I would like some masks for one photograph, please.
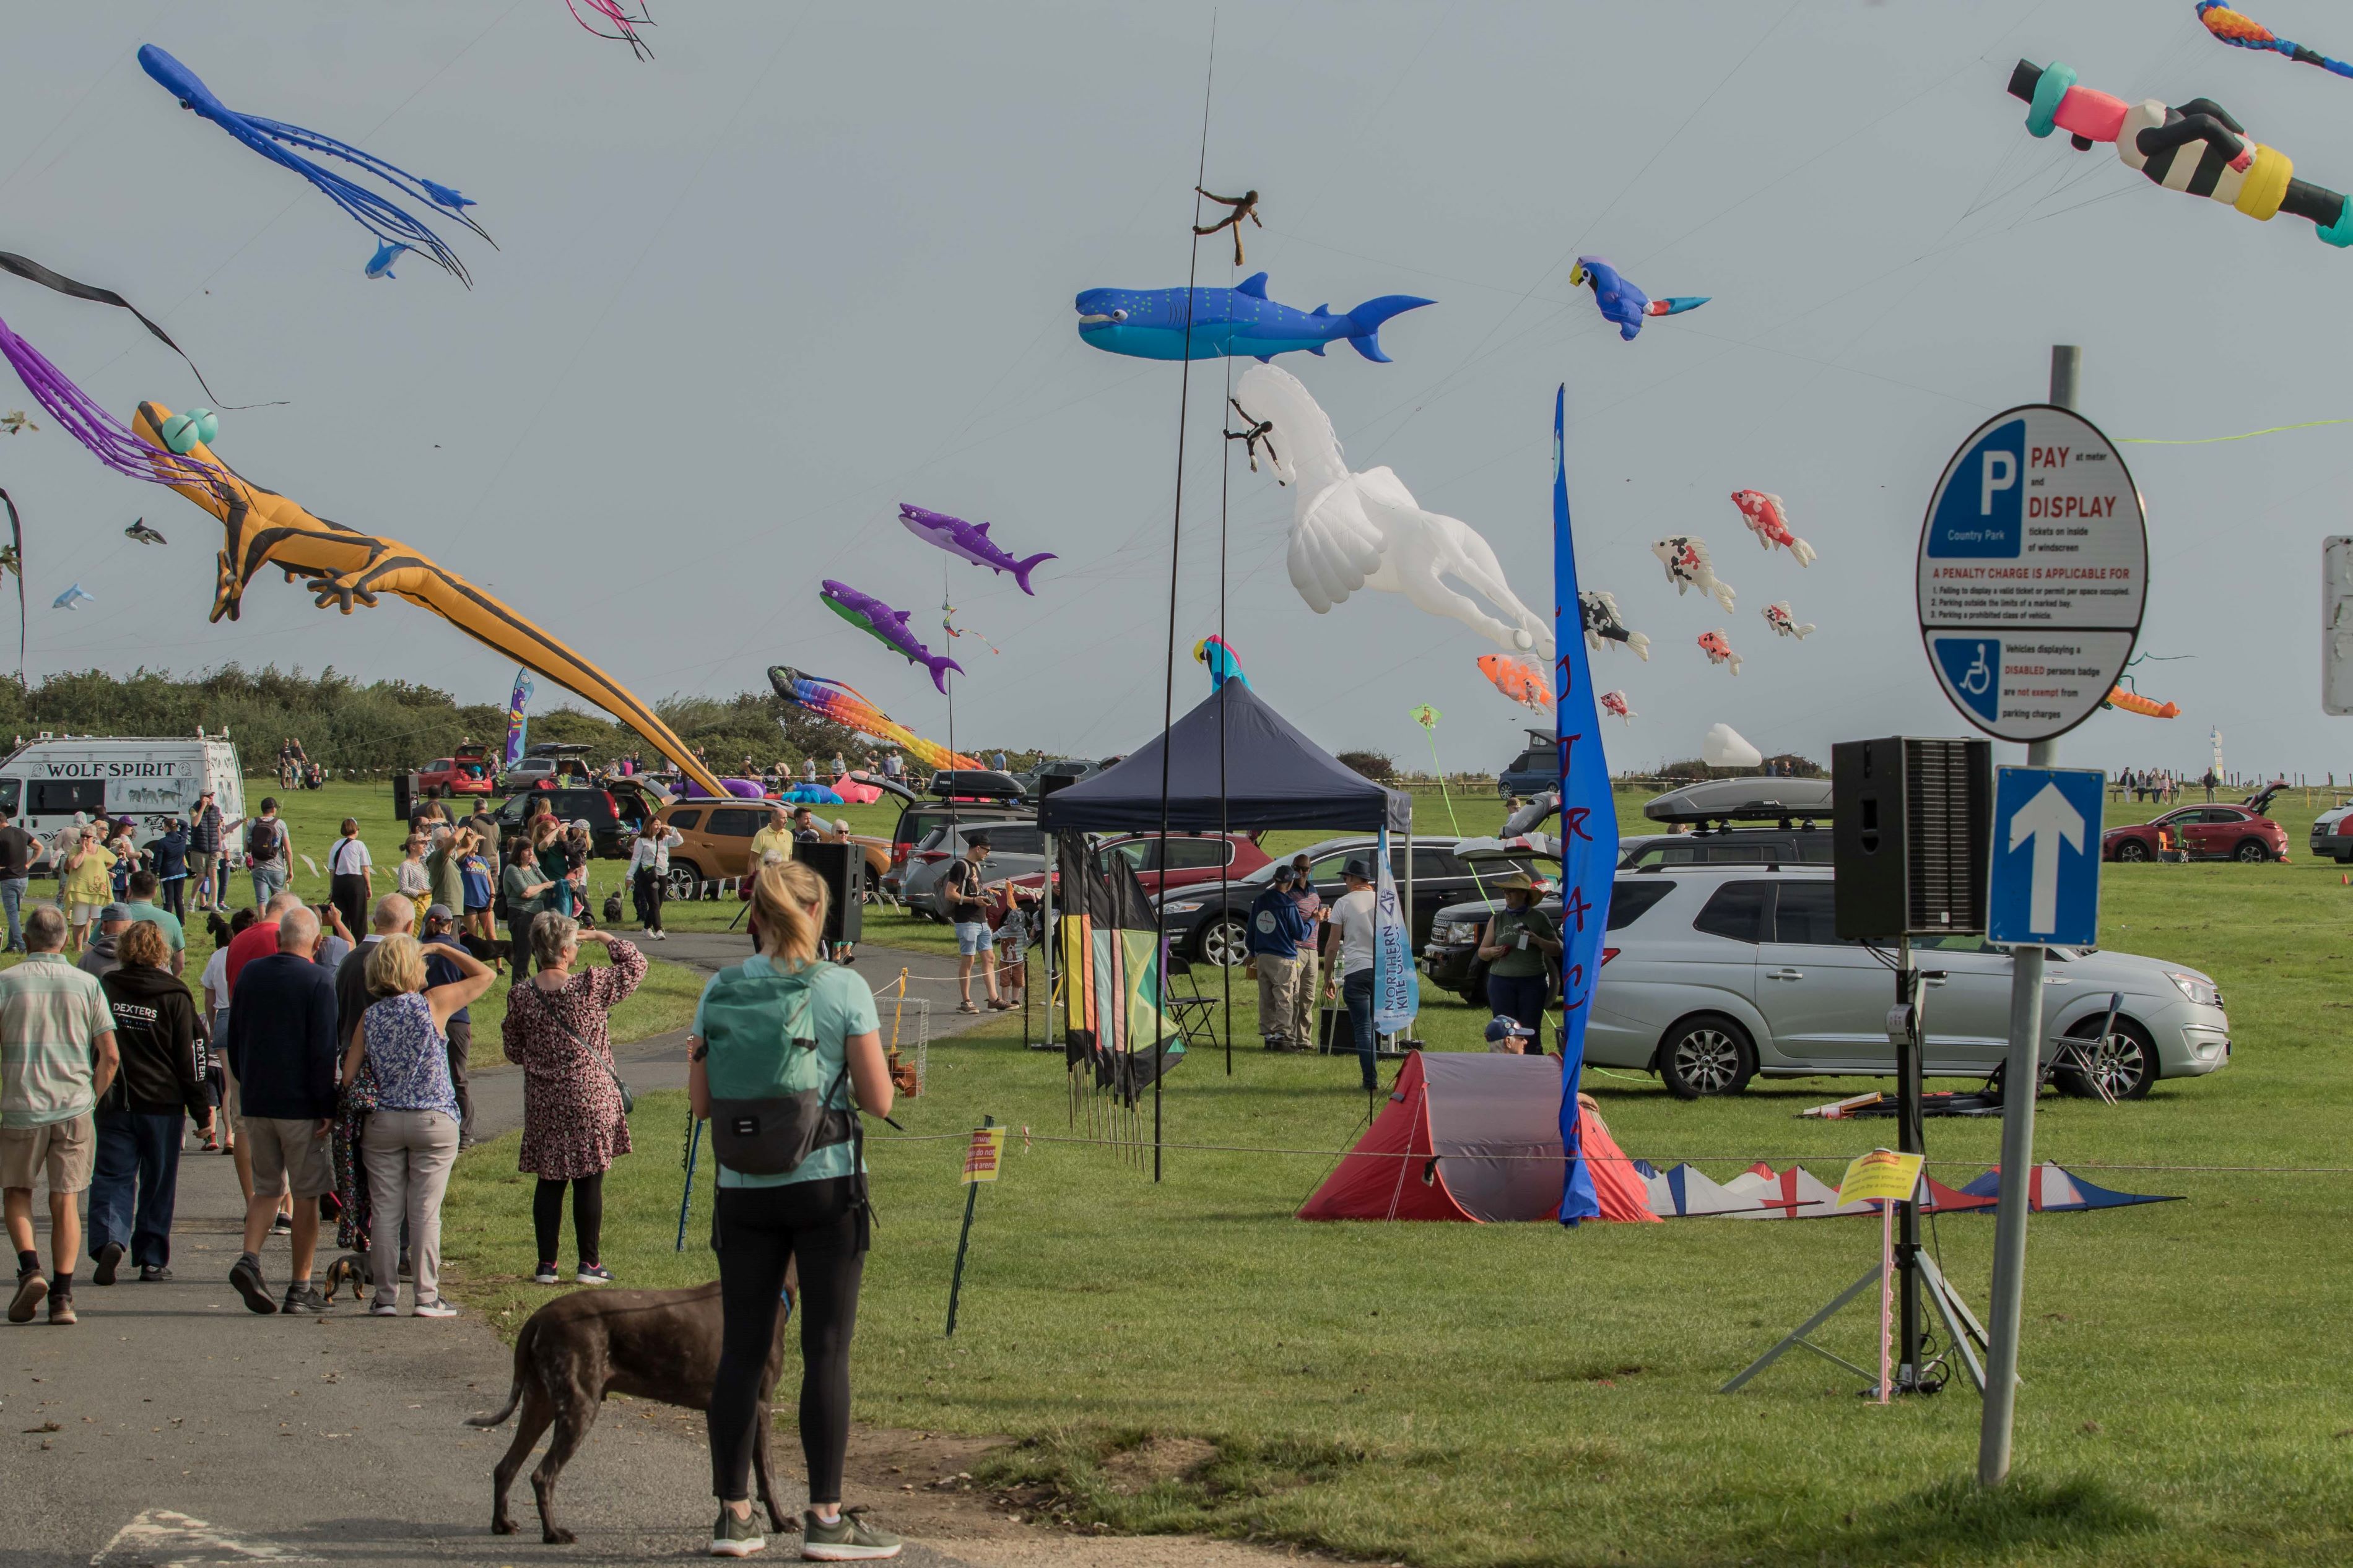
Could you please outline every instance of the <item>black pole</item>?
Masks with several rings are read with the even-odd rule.
[[[967,1181],[967,1197],[954,1268],[944,1337],[952,1337],[955,1328],[962,1278],[974,1216],[979,1182]],[[983,1128],[995,1126],[993,1115],[985,1115]]]
[[[1899,1152],[1923,1154],[1925,1148],[1922,1103],[1925,1019],[1920,973],[1912,966],[1909,939],[1901,939],[1896,983],[1899,1006],[1906,1008],[1909,1021],[1897,1043],[1897,1097]],[[1895,1259],[1898,1269],[1900,1319],[1896,1381],[1898,1392],[1917,1392],[1922,1371],[1919,1360],[1921,1328],[1918,1268],[1920,1235],[1916,1183],[1912,1196],[1899,1205]]]
[[[1229,872],[1232,856],[1227,776],[1227,750],[1225,680],[1219,680],[1217,687],[1219,711],[1219,762],[1221,852],[1219,918],[1222,920],[1229,914]],[[1218,632],[1221,656],[1231,660],[1231,647],[1225,646],[1226,619],[1228,512],[1230,481],[1230,443],[1221,442],[1220,507]],[[1221,966],[1225,1067],[1228,1078],[1233,1075],[1232,997],[1233,965]],[[1230,401],[1232,360],[1229,355],[1224,359],[1227,397]],[[1250,924],[1246,917],[1242,924],[1246,932]]]

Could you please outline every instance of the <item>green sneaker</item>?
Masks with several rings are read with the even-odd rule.
[[[714,1524],[708,1550],[712,1556],[743,1557],[764,1549],[766,1543],[757,1521],[756,1510],[740,1518],[723,1505]]]
[[[804,1513],[802,1558],[813,1561],[851,1561],[894,1558],[902,1551],[903,1541],[864,1521],[864,1509],[844,1510],[838,1520],[829,1524],[820,1521],[811,1510]]]

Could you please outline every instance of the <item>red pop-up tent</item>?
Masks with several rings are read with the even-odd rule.
[[[1564,1186],[1565,1158],[1560,1133],[1561,1068],[1557,1058],[1507,1055],[1413,1052],[1407,1057],[1391,1094],[1369,1129],[1298,1213],[1302,1220],[1381,1219],[1489,1222],[1556,1220]],[[1580,1137],[1606,1221],[1653,1222],[1643,1181],[1589,1109],[1581,1114]]]

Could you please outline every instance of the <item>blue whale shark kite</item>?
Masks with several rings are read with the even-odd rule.
[[[1339,316],[1324,304],[1308,313],[1267,299],[1267,273],[1258,272],[1233,289],[1206,288],[1141,290],[1098,287],[1076,297],[1081,339],[1101,350],[1134,357],[1161,360],[1252,357],[1267,363],[1276,354],[1303,350],[1321,356],[1332,342],[1345,341],[1369,361],[1391,363],[1377,340],[1378,328],[1393,316],[1436,301],[1413,296],[1392,295],[1375,298]]]
[[[1571,287],[1589,283],[1603,318],[1619,325],[1622,341],[1634,341],[1645,318],[1680,313],[1708,303],[1710,297],[1669,297],[1652,300],[1636,285],[1622,277],[1604,258],[1578,257],[1570,275]]]

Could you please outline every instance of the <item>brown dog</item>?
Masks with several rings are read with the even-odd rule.
[[[583,1289],[562,1296],[533,1313],[515,1342],[513,1381],[507,1405],[494,1415],[469,1418],[468,1425],[486,1428],[500,1426],[521,1406],[515,1440],[495,1468],[493,1533],[513,1533],[508,1501],[512,1481],[551,1424],[555,1435],[531,1479],[546,1543],[570,1543],[575,1537],[553,1521],[554,1481],[586,1437],[607,1394],[617,1393],[696,1410],[706,1410],[721,1355],[723,1327],[720,1285],[715,1282],[690,1289],[611,1291]],[[779,1534],[790,1527],[775,1493],[769,1454],[769,1401],[781,1370],[789,1310],[779,1311],[776,1338],[761,1378],[754,1442],[754,1466],[759,1497]]]

